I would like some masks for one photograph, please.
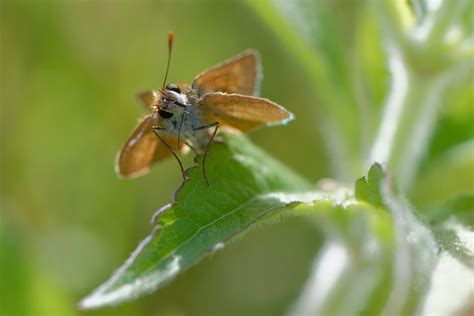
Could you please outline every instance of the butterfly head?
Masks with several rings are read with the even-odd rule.
[[[159,104],[161,105],[156,108],[161,118],[167,119],[171,117],[176,114],[182,114],[182,112],[186,110],[186,107],[190,105],[186,94],[182,93],[180,88],[175,84],[168,84],[163,88],[159,90],[161,95]]]
[[[182,99],[181,89],[175,84],[169,84],[165,87],[161,89],[160,88],[161,97],[161,101],[165,103],[169,102],[174,103],[172,102],[176,102],[180,103],[180,101],[184,101]]]

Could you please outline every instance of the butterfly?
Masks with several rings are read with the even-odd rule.
[[[185,176],[184,168],[179,156],[191,150],[196,154],[203,154],[202,165],[202,173],[207,185],[209,185],[205,170],[205,163],[210,146],[219,129],[235,132],[246,132],[262,126],[284,124],[293,119],[293,114],[281,106],[267,99],[255,96],[258,92],[262,76],[260,58],[256,50],[247,50],[199,74],[191,84],[166,84],[174,36],[171,31],[168,36],[168,63],[164,81],[161,89],[145,91],[137,96],[149,113],[140,121],[116,156],[116,172],[120,177],[131,178],[146,174],[154,163],[172,156],[178,161],[184,180]]]

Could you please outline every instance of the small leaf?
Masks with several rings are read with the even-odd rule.
[[[176,193],[174,204],[164,208],[158,219],[159,224],[146,239],[142,242],[125,263],[111,278],[80,303],[80,308],[94,308],[131,299],[150,292],[163,285],[205,256],[224,247],[227,242],[267,216],[283,209],[296,205],[295,201],[307,200],[311,201],[322,196],[315,194],[305,194],[292,195],[292,192],[308,190],[310,186],[307,182],[254,146],[245,137],[225,135],[226,143],[216,143],[212,145],[206,166],[210,186],[206,187],[200,168],[194,167],[187,170],[188,178]]]
[[[381,180],[385,177],[385,173],[381,165],[376,163],[371,166],[367,178],[363,177],[357,180],[355,186],[355,195],[356,199],[367,202],[378,207],[383,208],[384,204],[381,194],[380,190]]]

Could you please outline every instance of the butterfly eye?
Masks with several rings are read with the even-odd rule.
[[[181,93],[181,91],[179,87],[175,84],[168,84],[166,87],[166,89],[173,91],[179,94]]]
[[[159,110],[158,113],[161,118],[168,119],[172,117],[174,115],[172,114],[174,113],[163,110]]]

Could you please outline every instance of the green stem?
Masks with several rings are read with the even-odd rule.
[[[381,22],[389,38],[386,46],[392,81],[389,95],[386,101],[384,112],[368,163],[377,162],[387,164],[389,168],[395,171],[400,187],[405,190],[409,189],[414,180],[421,160],[425,152],[440,112],[439,105],[447,86],[458,79],[452,77],[453,72],[460,72],[455,69],[457,65],[444,62],[444,58],[449,52],[449,48],[443,46],[443,38],[451,24],[452,18],[457,12],[459,7],[448,1],[442,6],[443,12],[433,12],[424,19],[426,24],[430,18],[432,26],[427,36],[415,39],[411,37],[415,29],[409,29],[405,35],[395,26],[398,22],[397,13],[393,5],[383,5],[378,1],[374,1],[378,13],[384,18]]]
[[[414,177],[421,158],[425,151],[434,125],[437,119],[439,103],[444,88],[443,81],[438,77],[425,77],[409,70],[397,49],[393,47],[390,53],[390,66],[392,74],[392,81],[391,91],[387,99],[384,113],[375,142],[372,149],[371,162],[387,163],[390,169],[395,170],[397,177],[402,188],[409,187]]]

